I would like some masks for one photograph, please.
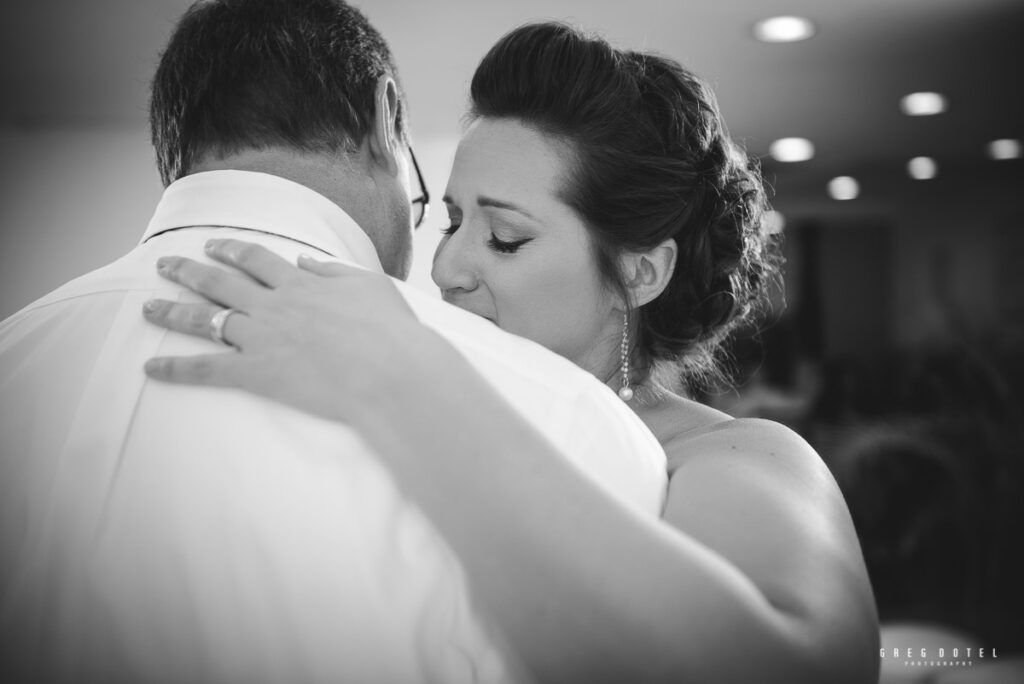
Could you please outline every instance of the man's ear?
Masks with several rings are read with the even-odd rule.
[[[674,239],[669,238],[652,249],[642,252],[629,252],[623,255],[621,263],[625,282],[633,307],[638,308],[658,297],[665,289],[670,281],[676,266],[678,247]]]
[[[378,80],[374,98],[375,108],[372,130],[368,133],[368,141],[372,159],[393,175],[398,175],[400,167],[398,158],[402,153],[400,145],[400,136],[397,128],[399,103],[397,85],[392,77],[385,75]]]

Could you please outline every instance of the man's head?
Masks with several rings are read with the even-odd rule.
[[[153,82],[150,109],[151,134],[162,179],[165,186],[186,175],[211,168],[246,168],[232,164],[233,159],[272,158],[270,170],[307,184],[345,207],[372,239],[388,272],[401,274],[410,249],[408,164],[405,154],[405,107],[391,53],[385,41],[360,12],[340,0],[199,0],[181,18],[161,59]]]

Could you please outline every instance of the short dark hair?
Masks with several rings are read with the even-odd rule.
[[[209,153],[224,155],[244,149],[283,146],[306,152],[332,152],[357,149],[372,125],[376,84],[386,74],[398,79],[391,52],[384,40],[359,11],[340,0],[201,0],[193,4],[178,23],[162,56],[152,84],[150,107],[151,134],[161,177],[165,185],[188,174],[199,157]],[[404,107],[401,95],[398,110],[400,134]]]
[[[660,362],[670,362],[691,383],[720,376],[716,353],[725,337],[755,311],[766,309],[768,281],[778,279],[780,257],[761,223],[768,204],[757,165],[729,139],[712,91],[696,76],[671,60],[654,54],[616,50],[601,38],[591,38],[562,23],[542,23],[523,26],[506,35],[487,53],[472,77],[470,117],[511,118],[567,144],[571,172],[561,197],[585,222],[594,240],[598,266],[607,283],[625,296],[626,288],[618,263],[623,252],[648,250],[673,237],[680,251],[672,279],[662,294],[635,312],[636,338],[632,353],[641,380]]]

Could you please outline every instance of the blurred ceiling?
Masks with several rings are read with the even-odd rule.
[[[627,0],[519,0],[510,3],[475,0],[355,0],[392,46],[411,105],[415,136],[457,136],[471,72],[488,47],[503,33],[524,21],[553,18],[568,21],[602,34],[619,46],[657,51],[677,59],[712,82],[731,132],[754,155],[766,156],[769,144],[778,137],[803,136],[813,140],[818,155],[809,162],[782,165],[765,158],[766,175],[777,188],[779,203],[824,195],[825,182],[835,175],[888,178],[902,174],[909,157],[934,156],[943,172],[983,173],[995,163],[985,157],[985,143],[996,138],[1024,138],[1024,39],[1024,0]],[[48,2],[5,2],[0,10],[0,126],[144,125],[148,83],[160,49],[189,0],[52,0]],[[793,44],[764,44],[753,39],[751,29],[756,20],[780,14],[805,16],[817,24],[816,36]],[[940,92],[949,98],[949,111],[934,117],[907,117],[898,110],[902,95],[924,90]]]

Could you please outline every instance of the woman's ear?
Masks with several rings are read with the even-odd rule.
[[[674,239],[669,238],[652,249],[642,252],[628,252],[622,258],[622,265],[625,283],[630,296],[632,306],[637,308],[657,298],[665,289],[670,281],[676,266],[678,247]]]
[[[378,80],[375,95],[375,109],[372,129],[367,137],[372,158],[392,175],[398,175],[400,167],[399,157],[402,153],[398,128],[398,113],[399,103],[397,85],[392,77],[385,75]]]

